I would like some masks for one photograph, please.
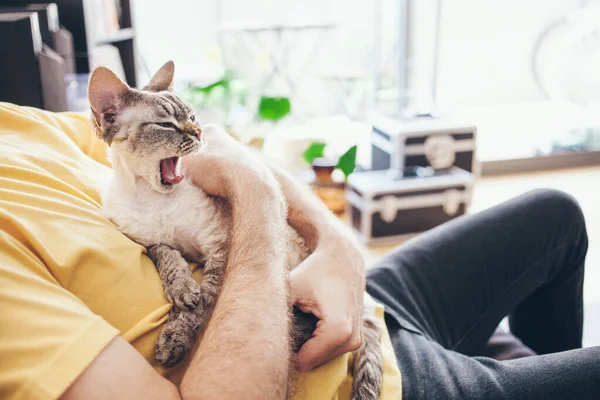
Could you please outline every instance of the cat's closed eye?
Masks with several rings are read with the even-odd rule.
[[[174,123],[168,122],[156,122],[153,124],[166,128],[177,129],[177,128]]]

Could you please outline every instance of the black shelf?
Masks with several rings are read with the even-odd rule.
[[[93,14],[93,5],[96,0],[2,0],[2,6],[22,6],[34,3],[40,4],[53,3],[57,4],[60,24],[70,31],[73,36],[76,57],[75,66],[77,73],[90,73],[90,48],[101,45],[113,45],[118,48],[123,66],[127,83],[133,87],[137,86],[135,54],[135,34],[132,23],[130,0],[120,0],[121,13],[119,17],[120,30],[104,38],[95,38],[90,25],[86,27],[86,20],[90,23],[96,18]]]

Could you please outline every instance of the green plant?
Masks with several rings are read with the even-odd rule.
[[[230,71],[226,71],[221,79],[213,83],[203,87],[194,87],[194,92],[201,93],[206,96],[210,96],[213,91],[218,88],[222,88],[225,92],[229,92],[231,89],[231,82],[234,74]]]
[[[345,153],[340,156],[335,167],[342,171],[346,179],[356,169],[356,160],[357,146],[355,145],[348,149]],[[316,141],[311,143],[303,153],[303,158],[310,166],[315,159],[319,158],[324,156],[326,145],[324,142]]]
[[[226,70],[219,79],[201,86],[192,84],[178,94],[186,101],[190,101],[198,109],[212,108],[215,107],[223,111],[228,123],[232,109],[239,105],[247,107],[247,101],[250,94],[248,84],[232,70]],[[291,102],[289,98],[285,97],[260,96],[259,100],[256,115],[257,120],[276,122],[287,116],[291,111]]]
[[[230,70],[226,70],[218,80],[206,84],[202,86],[192,83],[185,89],[177,93],[183,100],[191,102],[197,110],[216,108],[222,110],[225,116],[225,121],[219,121],[227,124],[232,109],[238,105],[245,106],[247,101],[248,94],[248,88],[244,80],[236,76],[234,72]]]
[[[291,104],[289,98],[283,97],[274,97],[262,96],[259,102],[258,113],[258,117],[262,120],[266,120],[275,122],[283,118],[290,113],[291,109]]]
[[[338,160],[336,167],[341,170],[344,174],[346,180],[350,174],[355,170],[356,166],[356,159],[357,147],[358,146],[354,145],[347,150]]]
[[[303,157],[306,162],[311,166],[313,162],[316,158],[324,157],[324,151],[326,144],[322,142],[312,142],[309,146],[303,153]]]

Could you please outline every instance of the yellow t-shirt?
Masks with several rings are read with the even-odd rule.
[[[8,400],[57,399],[116,335],[120,335],[133,345],[158,372],[177,384],[182,379],[183,365],[167,369],[155,363],[154,344],[171,306],[165,298],[159,276],[143,248],[130,240],[102,215],[99,190],[111,175],[106,146],[92,134],[85,116],[74,114],[56,114],[0,102],[0,398]],[[345,355],[300,377],[297,399],[348,399],[351,388],[350,355]],[[385,361],[383,399],[395,400],[401,398],[401,378],[387,332],[382,343]],[[201,270],[193,272],[200,279]],[[384,310],[378,309],[381,319]]]

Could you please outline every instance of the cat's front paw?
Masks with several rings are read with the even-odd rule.
[[[155,348],[155,355],[158,363],[167,367],[173,366],[184,359],[194,343],[194,335],[190,335],[190,327],[181,320],[176,319],[166,324],[159,336]]]
[[[174,303],[180,310],[190,311],[195,309],[198,305],[201,299],[201,293],[200,286],[193,278],[189,277],[190,278],[184,278],[178,279],[171,283],[166,290],[166,294],[170,301]]]

